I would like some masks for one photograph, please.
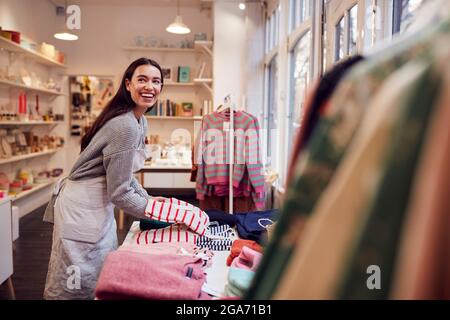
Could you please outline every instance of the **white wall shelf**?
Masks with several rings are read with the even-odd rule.
[[[62,121],[0,121],[0,126],[25,126],[44,125],[55,125],[65,123]]]
[[[26,91],[41,93],[50,95],[59,96],[64,96],[67,94],[53,90],[46,89],[33,87],[7,80],[1,79],[0,80],[0,86],[4,86],[14,88],[18,88],[23,89]]]
[[[146,116],[147,119],[152,120],[191,120],[189,121],[197,120],[201,120],[202,118],[202,116],[185,117],[181,116]]]
[[[172,52],[193,53],[197,53],[201,51],[191,48],[174,48],[166,47],[162,48],[158,47],[143,47],[131,46],[127,46],[122,48],[127,51],[139,51],[160,52]]]
[[[10,196],[11,201],[13,202],[21,199],[26,197],[31,194],[42,189],[51,185],[55,183],[55,180],[53,179],[52,178],[49,182],[35,185],[32,189],[20,192],[20,193],[14,196]]]
[[[26,155],[16,156],[10,157],[12,158],[2,159],[0,161],[0,165],[3,164],[10,163],[37,157],[47,155],[53,154],[57,152],[59,150],[48,150],[50,151],[46,151],[28,154]]]
[[[2,37],[0,37],[0,47],[6,51],[15,53],[22,54],[42,64],[54,67],[65,68],[65,65],[42,54],[21,46],[18,44],[12,41]]]
[[[167,82],[163,84],[165,85],[163,86],[167,86],[182,87],[192,87],[197,85],[197,83],[191,82],[187,83],[171,82]]]

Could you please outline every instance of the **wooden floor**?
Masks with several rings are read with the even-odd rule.
[[[20,219],[20,226],[19,237],[14,243],[15,248],[14,253],[14,273],[12,278],[17,300],[38,300],[42,299],[51,249],[53,225],[42,221],[45,205]],[[131,216],[125,215],[125,225],[124,229],[118,232],[119,245],[122,243],[132,223],[135,219]],[[0,300],[9,299],[6,283],[0,286]],[[196,201],[184,198],[180,196],[179,198],[197,205]]]

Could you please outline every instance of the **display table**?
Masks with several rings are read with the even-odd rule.
[[[205,270],[206,276],[206,280],[202,288],[202,291],[214,297],[219,297],[223,295],[225,287],[227,283],[228,274],[229,268],[226,264],[227,257],[231,253],[228,251],[213,251],[214,255],[212,259],[212,263],[210,267]],[[127,245],[133,244],[133,240],[136,235],[141,231],[139,225],[139,221],[135,221],[131,226],[129,231],[122,245],[129,244]]]

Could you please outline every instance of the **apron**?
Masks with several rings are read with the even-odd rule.
[[[81,181],[73,181],[63,177],[56,185],[54,192],[56,199],[54,205],[54,224],[52,248],[44,294],[44,299],[48,300],[85,299],[94,299],[94,293],[98,277],[107,254],[116,249],[118,245],[114,212],[114,206],[107,196],[106,181],[106,175]],[[143,167],[148,154],[146,148],[134,150],[133,165],[133,172],[137,172]]]

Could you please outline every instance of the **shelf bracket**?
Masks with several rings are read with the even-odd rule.
[[[213,90],[212,87],[207,84],[208,83],[203,82],[202,85],[211,93],[209,94],[213,94]]]

